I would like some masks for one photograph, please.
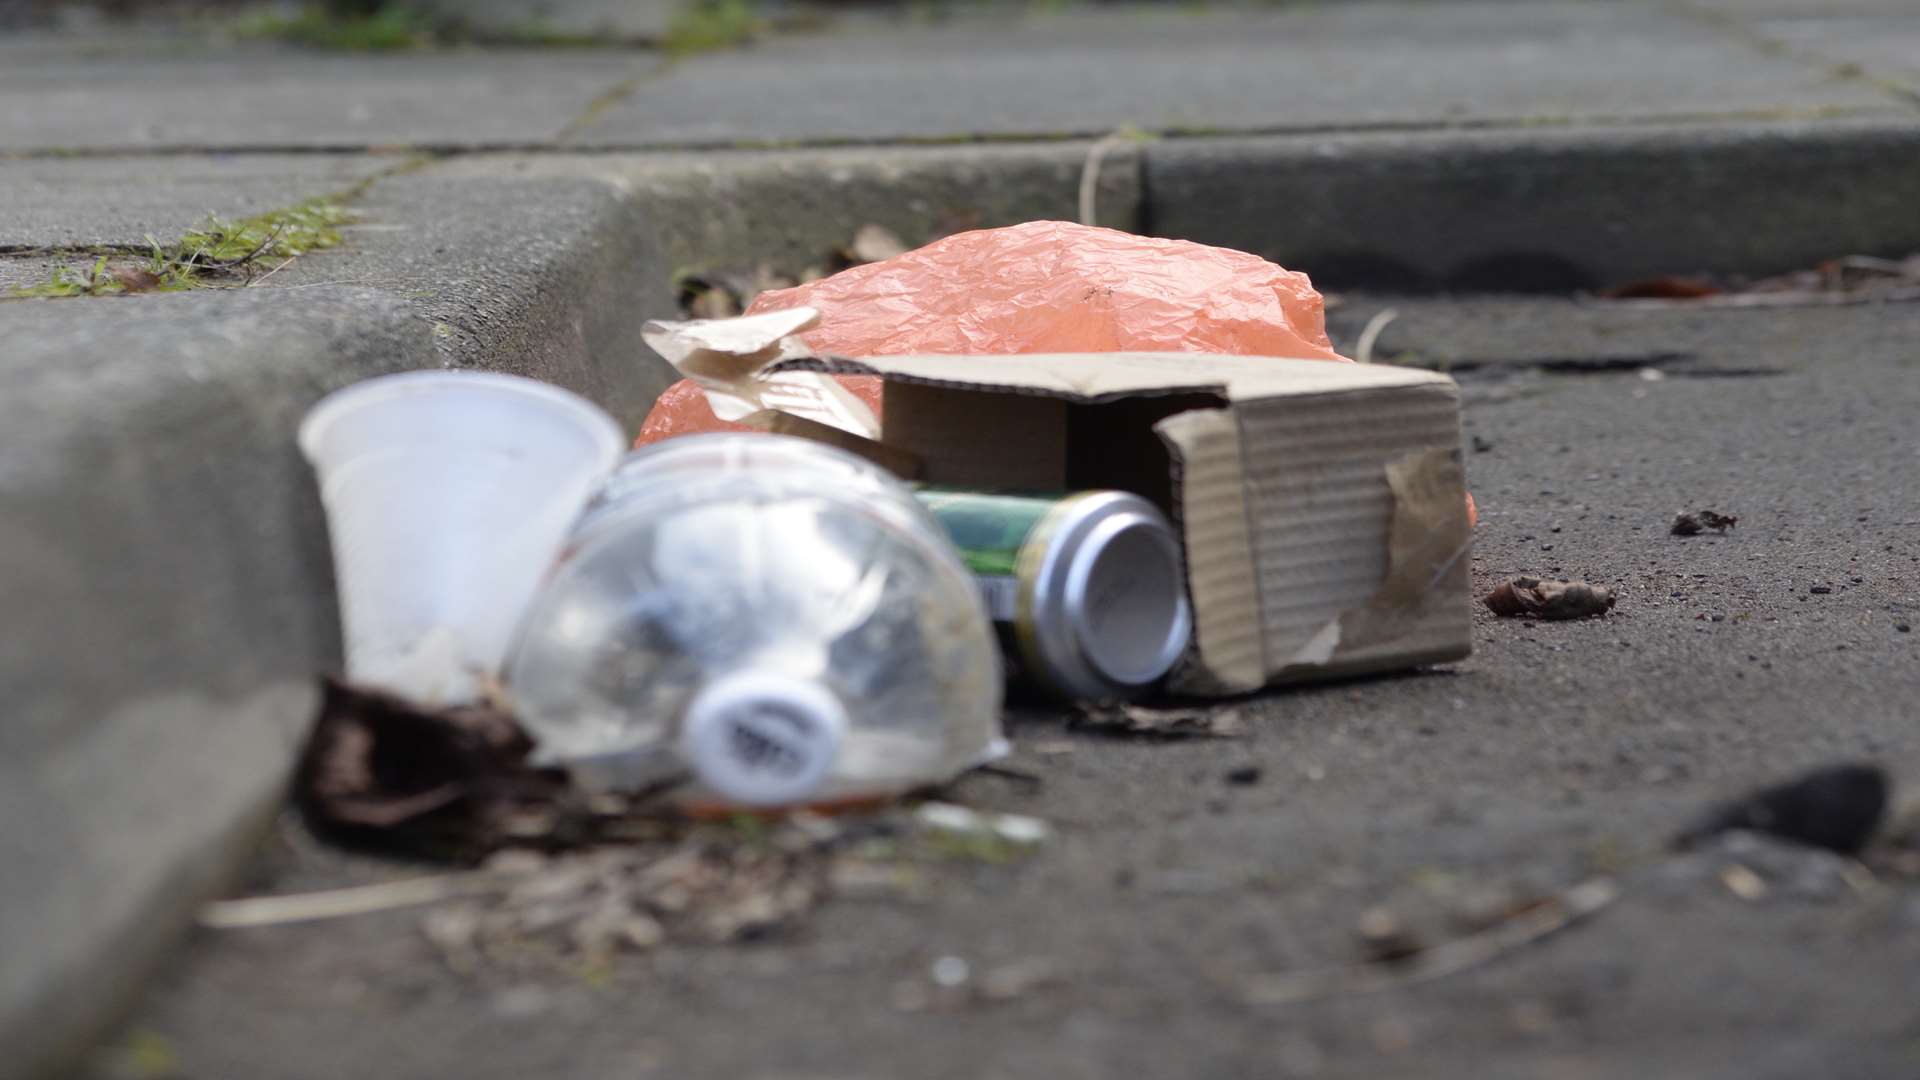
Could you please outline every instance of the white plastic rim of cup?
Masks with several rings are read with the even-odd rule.
[[[480,676],[498,671],[514,629],[589,495],[618,459],[625,442],[618,424],[599,407],[565,390],[526,378],[495,373],[427,371],[375,377],[331,394],[310,409],[299,429],[298,444],[315,469],[328,519],[349,678],[429,703],[457,702],[477,695]]]

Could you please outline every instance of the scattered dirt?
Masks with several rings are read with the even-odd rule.
[[[1246,719],[1239,710],[1206,706],[1185,708],[1154,708],[1126,703],[1085,706],[1072,722],[1077,729],[1115,735],[1173,739],[1199,737],[1206,738],[1235,738],[1246,734]]]

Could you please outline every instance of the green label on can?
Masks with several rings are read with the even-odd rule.
[[[983,577],[1016,577],[1020,550],[1033,535],[1037,526],[1061,501],[1057,499],[924,488],[916,492],[921,502],[935,516],[959,551],[968,570]]]

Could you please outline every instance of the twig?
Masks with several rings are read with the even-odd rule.
[[[1041,786],[1045,783],[1043,777],[1033,772],[1000,763],[987,763],[977,767],[978,772],[1035,787]]]
[[[297,894],[216,901],[201,908],[197,922],[210,929],[232,929],[270,926],[359,915],[436,902],[458,896],[490,891],[500,887],[500,875],[482,871],[426,876],[376,884]]]
[[[1253,1004],[1290,1004],[1337,996],[1375,992],[1420,983],[1458,974],[1537,941],[1601,911],[1622,894],[1614,879],[1600,876],[1571,887],[1545,903],[1481,933],[1451,941],[1415,954],[1405,963],[1392,967],[1370,964],[1256,976],[1244,985],[1244,999]]]
[[[1130,141],[1125,135],[1116,132],[1096,141],[1089,150],[1083,167],[1078,194],[1079,221],[1082,225],[1097,226],[1096,200],[1102,164],[1109,151]]]
[[[1382,310],[1369,319],[1360,336],[1356,346],[1356,362],[1363,364],[1371,363],[1375,343],[1382,332],[1398,315],[1397,309],[1388,308]]]
[[[288,258],[283,262],[258,278],[249,282],[247,287],[256,287],[279,272],[298,258],[297,254]]]
[[[285,222],[275,223],[264,239],[252,250],[243,256],[226,262],[208,264],[208,268],[220,272],[226,272],[250,263],[277,240],[286,227]]]

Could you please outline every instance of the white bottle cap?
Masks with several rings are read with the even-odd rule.
[[[803,802],[816,793],[833,765],[849,722],[845,710],[836,696],[817,682],[770,673],[748,671],[723,676],[707,684],[687,706],[681,738],[683,753],[701,783],[722,797],[750,806],[778,806]]]

